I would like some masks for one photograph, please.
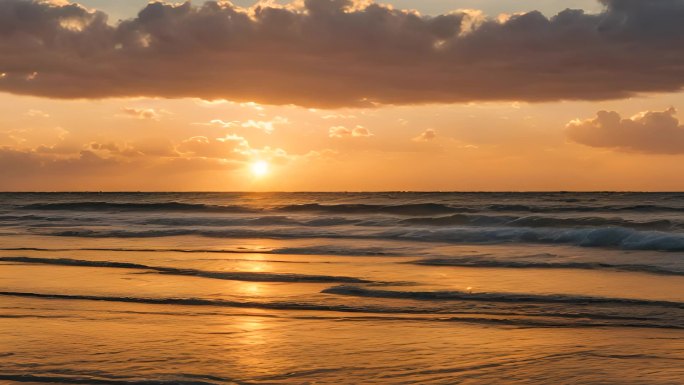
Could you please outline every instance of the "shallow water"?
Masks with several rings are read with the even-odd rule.
[[[0,383],[187,383],[196,384],[251,383],[361,383],[684,384],[684,194],[550,193],[388,193],[361,194],[258,193],[56,194],[0,194]]]

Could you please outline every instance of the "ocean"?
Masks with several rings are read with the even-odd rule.
[[[384,193],[0,193],[0,383],[136,384],[684,384],[684,193]]]

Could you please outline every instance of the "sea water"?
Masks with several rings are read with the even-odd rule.
[[[0,193],[0,383],[144,384],[483,384],[684,384],[684,193],[411,193]]]

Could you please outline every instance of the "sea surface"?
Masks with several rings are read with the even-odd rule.
[[[396,193],[0,193],[0,383],[130,384],[684,384],[684,193]]]

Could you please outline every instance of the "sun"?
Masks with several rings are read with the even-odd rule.
[[[257,177],[261,177],[265,176],[268,172],[269,170],[269,166],[268,162],[262,160],[254,162],[251,166],[251,171],[253,175]]]

